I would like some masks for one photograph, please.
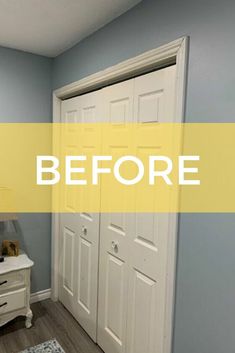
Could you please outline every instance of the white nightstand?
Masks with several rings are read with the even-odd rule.
[[[6,257],[4,262],[0,264],[0,327],[18,316],[26,316],[26,323],[25,321],[26,328],[30,328],[32,325],[32,319],[33,315],[30,306],[30,279],[31,269],[34,263],[30,260],[26,254],[22,253],[17,257]]]

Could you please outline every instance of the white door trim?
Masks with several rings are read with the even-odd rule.
[[[56,123],[60,122],[61,112],[61,103],[63,99],[84,93],[118,81],[133,77],[145,72],[175,63],[177,72],[176,81],[175,122],[184,122],[186,93],[188,50],[189,37],[183,37],[181,38],[155,49],[149,51],[111,67],[58,89],[53,92],[53,122]],[[170,222],[168,264],[166,311],[165,342],[165,346],[164,353],[171,353],[172,349],[173,325],[174,319],[175,286],[176,268],[177,246],[178,224],[178,214],[170,214]],[[52,214],[52,221],[52,300],[58,300],[59,258],[59,214]]]

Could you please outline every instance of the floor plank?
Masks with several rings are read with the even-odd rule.
[[[32,310],[34,314],[33,326],[30,330],[25,328],[25,322],[24,318],[17,318],[1,328],[0,329],[0,353],[17,353],[25,349],[36,345],[51,339],[56,338],[66,353],[102,353],[101,349],[93,342],[68,311],[67,311],[60,302],[55,303],[50,300],[47,300],[42,302],[33,304],[32,306]]]

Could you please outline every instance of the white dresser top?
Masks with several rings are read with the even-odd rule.
[[[4,262],[0,263],[0,275],[8,273],[13,271],[20,270],[28,268],[30,268],[34,265],[33,261],[30,260],[26,254],[22,253],[19,256],[15,257],[5,257],[5,258]]]

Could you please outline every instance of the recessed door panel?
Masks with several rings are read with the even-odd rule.
[[[150,91],[148,92],[143,94],[139,94],[138,99],[138,118],[137,122],[142,123],[150,123],[157,122],[159,121],[159,117],[162,113],[163,107],[163,102],[162,97],[165,91],[161,90]]]
[[[156,297],[157,283],[153,280],[149,278],[141,273],[135,270],[133,270],[131,274],[132,287],[132,295],[130,323],[130,335],[129,339],[130,343],[130,353],[141,353],[145,352],[152,353],[158,352],[155,349],[155,335],[158,328],[155,324],[156,322],[156,305],[157,307]]]
[[[157,251],[157,240],[158,232],[156,231],[157,227],[158,219],[158,215],[157,215],[153,213],[139,213],[137,217],[136,218],[136,237],[135,242],[140,243],[144,246],[152,249],[153,250]]]
[[[124,279],[124,263],[117,258],[109,254],[107,258],[107,270],[105,306],[105,329],[114,339],[121,347],[122,344],[123,329],[124,303],[123,283]]]
[[[86,240],[81,237],[79,239],[79,251],[78,256],[79,260],[78,269],[78,299],[79,303],[88,314],[90,314],[91,308],[90,303],[91,305],[91,269],[92,271],[91,262],[92,261],[91,254],[91,248],[92,244]]]
[[[76,310],[76,303],[75,305],[76,297],[77,278],[76,274],[77,262],[78,230],[78,226],[75,214],[60,214],[60,238],[61,242],[60,245],[61,249],[60,264],[59,289],[59,299],[68,310],[75,316]]]
[[[129,80],[124,82],[123,82],[107,87],[102,90],[102,102],[104,115],[103,118],[104,122],[108,122],[114,124],[121,124],[130,123],[133,119],[133,100],[134,80]]]
[[[109,122],[112,123],[123,123],[128,122],[128,114],[130,103],[130,99],[128,98],[122,98],[124,99],[115,100],[110,102],[110,117]]]
[[[64,229],[63,238],[64,255],[63,258],[63,286],[66,291],[72,296],[74,295],[74,250],[75,236],[74,232],[65,227]]]

